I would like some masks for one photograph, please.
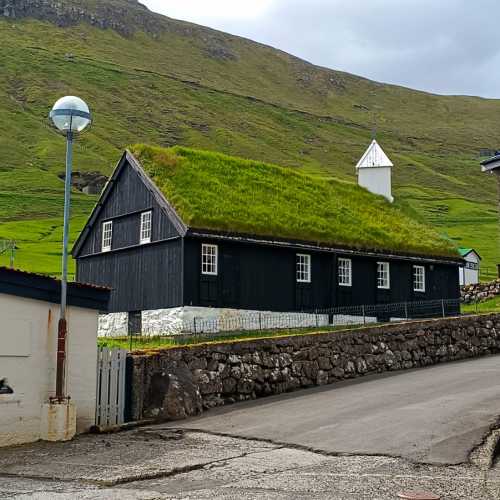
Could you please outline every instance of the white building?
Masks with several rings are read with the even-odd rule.
[[[475,284],[479,283],[480,275],[480,267],[481,257],[474,249],[470,248],[460,248],[459,251],[461,255],[466,261],[465,265],[460,267],[460,286]]]
[[[0,447],[36,441],[54,433],[54,429],[48,428],[46,407],[50,397],[55,395],[57,345],[60,290],[60,282],[46,277],[0,267],[0,380],[7,381],[0,390]],[[97,330],[99,310],[106,310],[109,297],[109,290],[90,286],[70,283],[68,291],[68,326],[66,372],[66,394],[71,397],[72,411],[76,411],[76,427],[72,425],[72,434],[88,431],[95,422],[96,394]]]
[[[373,193],[384,196],[391,204],[394,200],[392,193],[392,170],[393,164],[375,139],[372,142],[358,163],[356,167],[358,175],[358,184]]]

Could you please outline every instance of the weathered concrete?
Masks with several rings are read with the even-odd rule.
[[[424,489],[433,491],[447,500],[489,500],[500,497],[500,470],[481,469],[471,465],[447,467],[416,465],[391,457],[332,456],[254,441],[225,438],[197,433],[188,433],[175,440],[165,439],[169,433],[160,426],[112,436],[88,436],[63,445],[52,446],[37,444],[0,452],[0,472],[7,463],[10,476],[0,475],[0,499],[9,498],[39,500],[97,500],[222,499],[246,499],[381,500],[395,499],[398,491],[410,489]],[[120,479],[120,484],[110,487],[105,474],[112,480]],[[37,477],[21,477],[28,472]]]
[[[185,392],[192,393],[194,385],[200,393],[202,405],[206,409],[310,387],[335,383],[372,374],[427,366],[457,360],[500,353],[500,315],[485,315],[396,324],[348,331],[196,346],[173,349],[133,356],[133,384],[132,413],[135,421],[155,415],[169,417],[164,408],[167,385],[154,384],[160,376],[173,377],[178,370],[184,369],[183,381],[188,385]],[[189,397],[185,415],[192,415],[192,398]]]
[[[402,457],[418,462],[445,464],[456,464],[466,462],[471,450],[481,442],[500,414],[500,356],[441,365],[419,370],[414,370],[338,384],[332,387],[311,389],[291,395],[284,395],[213,410],[201,418],[173,424],[177,427],[227,434],[234,436],[270,440],[275,443],[283,443],[336,453],[385,455]]]

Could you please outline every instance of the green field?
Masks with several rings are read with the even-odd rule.
[[[433,224],[442,235],[452,239],[456,244],[476,248],[484,258],[483,267],[491,277],[500,258],[495,178],[480,173],[477,154],[481,147],[497,148],[500,135],[500,101],[468,97],[443,97],[370,81],[359,77],[314,66],[279,51],[240,38],[150,14],[155,28],[147,33],[140,31],[124,36],[111,29],[100,29],[81,23],[65,29],[39,19],[0,20],[0,183],[0,237],[17,240],[16,267],[56,275],[59,264],[63,185],[58,176],[64,169],[64,140],[49,127],[47,115],[53,103],[63,94],[76,94],[90,103],[95,120],[92,130],[81,138],[75,147],[75,170],[110,173],[127,144],[145,143],[168,147],[176,144],[220,152],[299,169],[321,177],[354,182],[355,164],[369,144],[376,114],[379,141],[394,163],[394,191],[397,207],[422,221]],[[75,192],[72,228],[73,240],[97,198]],[[78,2],[79,7],[91,11],[109,3],[87,1]],[[133,23],[135,9],[127,2],[127,18],[122,21]],[[8,256],[0,256],[0,263],[8,263]]]

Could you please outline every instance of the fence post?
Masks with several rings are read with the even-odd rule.
[[[195,335],[197,334],[196,321],[196,317],[194,317],[193,320],[194,333]]]
[[[320,327],[319,326],[319,319],[317,309],[315,312],[316,324],[316,328]]]
[[[363,322],[364,325],[366,325],[366,318],[365,309],[365,305],[362,305]]]
[[[259,330],[262,331],[262,314],[263,313],[259,312]]]
[[[442,315],[444,319],[446,316],[445,311],[445,307],[444,300],[443,298],[441,302],[442,308]]]
[[[408,320],[408,304],[406,301],[404,305],[405,307],[405,319]]]

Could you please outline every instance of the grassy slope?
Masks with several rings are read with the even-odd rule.
[[[63,168],[64,141],[48,128],[46,116],[51,103],[65,93],[79,94],[92,105],[96,125],[78,144],[75,153],[76,169],[110,172],[125,144],[143,142],[167,146],[179,143],[295,167],[344,180],[354,180],[354,165],[369,142],[374,112],[378,115],[379,140],[395,163],[395,193],[400,207],[414,212],[424,220],[429,221],[464,245],[477,247],[491,271],[499,257],[493,180],[479,173],[476,151],[481,147],[496,147],[500,126],[497,120],[500,102],[466,97],[442,97],[376,83],[360,78],[311,66],[281,52],[242,39],[167,20],[168,30],[153,38],[140,32],[128,39],[110,30],[99,30],[85,25],[64,29],[41,21],[0,21],[0,146],[0,237],[12,237],[19,241],[18,265],[34,270],[55,273],[59,266],[58,255],[62,184],[56,176]],[[73,234],[79,229],[96,198],[75,194]],[[222,46],[236,56],[229,60],[207,55],[211,48]],[[66,56],[69,46],[74,57]]]
[[[179,147],[169,148],[135,145],[131,150],[189,227],[311,241],[364,249],[407,252],[431,255],[458,256],[450,241],[442,239],[428,227],[414,221],[380,196],[375,196],[353,184],[311,176],[295,170],[221,154]]]

